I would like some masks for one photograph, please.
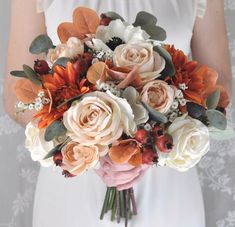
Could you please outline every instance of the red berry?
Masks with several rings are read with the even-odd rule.
[[[82,56],[83,60],[84,59],[88,66],[89,68],[91,66],[93,58],[92,54],[88,53],[84,53]]]
[[[53,156],[53,160],[56,166],[62,166],[62,163],[63,157],[61,152],[59,152],[55,153],[55,155]]]
[[[84,74],[88,69],[88,65],[86,61],[83,59],[81,55],[79,55],[77,60],[73,65],[74,69],[77,71],[78,75]]]
[[[145,147],[143,150],[142,157],[142,162],[143,164],[147,164],[152,165],[153,163],[154,157],[156,157],[156,153],[152,148],[148,146],[149,147]]]
[[[50,69],[47,62],[44,60],[37,60],[33,63],[35,63],[34,66],[34,68],[35,72],[42,75],[43,74],[47,74],[50,70]]]
[[[136,133],[134,137],[137,141],[143,144],[146,144],[148,140],[148,138],[149,132],[144,129],[139,129]]]
[[[164,135],[158,138],[155,144],[159,151],[160,150],[161,152],[168,153],[172,150],[173,146],[173,139],[171,135],[167,134]]]
[[[154,136],[157,140],[157,138],[163,136],[164,135],[164,131],[163,127],[162,127],[158,125],[156,125],[155,127],[154,125],[153,132]]]

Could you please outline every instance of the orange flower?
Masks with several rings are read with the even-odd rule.
[[[109,151],[109,155],[114,164],[122,164],[127,162],[132,165],[135,166],[141,165],[142,163],[142,157],[141,148],[139,144],[136,140],[132,139],[128,139],[124,140],[118,141],[117,142],[113,144]]]
[[[224,108],[228,106],[229,100],[227,93],[224,88],[220,85],[216,84],[218,77],[218,75],[216,71],[204,65],[200,65],[197,61],[189,61],[187,56],[181,50],[177,50],[172,46],[167,45],[166,50],[170,53],[176,72],[171,82],[177,87],[181,84],[185,84],[188,88],[183,91],[185,98],[201,105],[205,105],[206,98],[213,92],[218,88],[221,92],[221,96],[219,106]]]
[[[54,121],[62,118],[64,112],[68,109],[67,105],[63,104],[64,102],[69,100],[74,97],[94,90],[94,85],[90,85],[90,83],[85,79],[80,80],[79,76],[79,72],[76,70],[71,62],[68,62],[66,68],[58,65],[54,67],[54,71],[53,75],[50,74],[42,76],[42,82],[45,92],[50,99],[51,100],[50,104],[44,106],[44,108],[34,116],[34,119],[39,119],[38,125],[40,129],[46,127]]]

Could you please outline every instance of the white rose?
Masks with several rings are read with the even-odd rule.
[[[173,137],[174,145],[173,150],[169,154],[166,160],[166,165],[179,171],[186,171],[196,165],[201,159],[209,150],[210,145],[209,140],[209,131],[207,127],[200,121],[192,118],[186,115],[176,118],[173,122],[168,129],[168,133]]]
[[[83,145],[92,145],[96,144],[103,145],[108,145],[119,139],[123,132],[129,135],[133,135],[136,130],[136,125],[134,121],[134,116],[131,108],[128,102],[124,99],[117,97],[108,92],[107,93],[96,91],[83,96],[83,99],[79,101],[75,104],[69,108],[69,110],[65,112],[64,117],[64,124],[68,131],[67,135],[71,137],[71,139]]]
[[[51,158],[44,160],[44,158],[48,153],[50,151],[54,148],[54,144],[52,141],[48,142],[47,143],[44,139],[44,134],[45,130],[40,130],[36,125],[31,122],[27,124],[25,132],[26,137],[25,144],[26,148],[31,152],[31,158],[35,161],[41,162],[40,163],[41,165],[47,167],[52,166],[54,163],[52,158]]]
[[[128,67],[133,68],[134,66],[138,66],[139,72],[143,81],[149,81],[154,79],[160,76],[160,72],[165,68],[165,61],[158,53],[153,51],[153,46],[151,43],[143,42],[136,42],[138,43],[124,44],[120,45],[115,49],[113,57],[114,64],[119,67]]]
[[[78,38],[74,37],[70,37],[67,42],[66,44],[61,44],[57,45],[55,49],[49,49],[49,51],[47,57],[48,61],[52,64],[55,63],[56,60],[62,57],[66,57],[72,59],[76,57],[77,55],[82,54],[83,54],[84,50],[84,46],[82,42]]]

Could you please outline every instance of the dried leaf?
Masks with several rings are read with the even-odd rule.
[[[95,85],[96,83],[100,78],[102,74],[105,67],[107,67],[105,63],[103,62],[97,62],[93,64],[89,69],[87,73],[87,78],[89,82]]]
[[[136,153],[138,154],[133,155],[129,161],[129,165],[130,164],[134,166],[138,166],[142,164],[142,154],[140,153]]]
[[[34,101],[38,94],[41,89],[42,88],[38,86],[31,82],[30,80],[26,79],[19,79],[21,80],[17,80],[17,81],[14,88],[16,96],[18,99],[19,100],[26,104],[32,103]]]

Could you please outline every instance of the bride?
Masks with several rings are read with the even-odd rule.
[[[14,117],[14,105],[16,101],[12,89],[15,80],[9,76],[9,71],[15,68],[20,68],[23,62],[30,64],[34,59],[28,52],[28,46],[35,37],[39,34],[47,32],[55,44],[59,43],[56,33],[56,29],[60,22],[71,21],[72,10],[79,6],[86,6],[94,9],[99,12],[115,11],[124,16],[127,21],[132,22],[136,13],[142,10],[155,14],[158,19],[158,24],[165,28],[167,32],[167,38],[166,43],[174,43],[175,47],[181,49],[187,54],[192,54],[193,58],[217,70],[220,76],[220,82],[231,92],[231,75],[222,0],[110,0],[37,0],[12,0],[11,28],[9,46],[7,70],[5,82],[5,106],[10,116],[22,125],[26,124],[30,118],[26,115]],[[164,167],[145,170],[141,169],[136,170],[129,167],[127,172],[122,168],[116,168],[111,163],[106,163],[109,167],[109,171],[102,169],[107,175],[101,180],[94,171],[90,171],[79,177],[66,180],[58,172],[51,169],[41,168],[36,189],[34,208],[33,227],[114,227],[119,225],[110,222],[108,218],[102,221],[98,219],[105,192],[105,185],[102,180],[106,182],[115,181],[117,186],[124,188],[134,185],[139,210],[139,214],[130,222],[129,227],[205,227],[205,220],[202,194],[197,173],[195,168],[185,173],[180,173]],[[36,14],[36,3],[39,9],[43,10],[44,14]],[[118,171],[121,178],[116,176],[115,171]]]

